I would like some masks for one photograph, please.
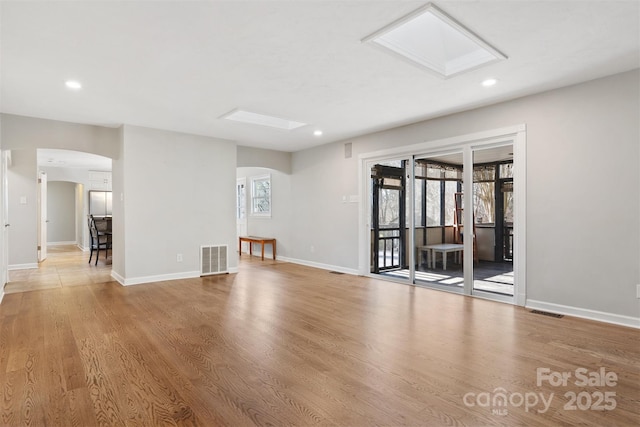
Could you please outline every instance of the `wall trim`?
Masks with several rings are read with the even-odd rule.
[[[129,286],[149,283],[184,279],[197,278],[201,277],[201,271],[194,271],[177,273],[149,276],[145,276],[133,278],[126,278],[126,279],[119,274],[112,270],[111,277],[123,286]],[[232,267],[228,268],[228,274],[238,273],[238,267]]]
[[[111,277],[117,281],[119,283],[124,286],[124,281],[125,281],[124,277],[123,277],[112,269],[111,273]]]
[[[23,264],[16,264],[10,265],[8,266],[8,270],[13,270],[32,269],[37,269],[38,267],[38,263],[27,263]]]
[[[522,123],[516,125],[455,136],[433,140],[425,140],[407,145],[398,146],[371,152],[362,153],[358,156],[360,163],[364,160],[370,160],[381,159],[389,157],[394,157],[411,156],[417,153],[421,154],[426,150],[434,151],[437,149],[446,149],[464,143],[484,143],[497,140],[507,139],[521,132],[526,132],[526,124]]]
[[[75,241],[67,241],[51,242],[47,242],[47,246],[54,246],[73,245],[77,245],[77,241],[73,240]]]
[[[200,271],[196,271],[176,273],[167,274],[150,276],[146,276],[131,278],[124,278],[120,275],[112,271],[111,276],[122,285],[126,286],[142,284],[156,282],[167,281],[200,277],[201,274]]]
[[[1,305],[4,295],[5,295],[3,287],[1,290],[0,288],[0,303]]]
[[[354,275],[359,275],[358,270],[344,267],[326,264],[311,261],[279,256],[277,256],[277,260],[283,261],[315,268],[326,270],[339,272]]]
[[[535,309],[559,314],[563,314],[576,317],[603,322],[640,329],[640,318],[593,310],[577,307],[563,305],[534,300],[527,300],[525,307],[531,309]]]

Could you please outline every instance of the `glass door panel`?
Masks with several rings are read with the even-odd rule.
[[[414,283],[459,292],[464,291],[463,256],[463,246],[461,237],[462,224],[455,218],[456,195],[462,193],[463,163],[463,154],[458,152],[450,154],[416,158],[414,162],[414,196],[415,226],[414,230],[415,276]]]
[[[510,297],[514,296],[513,247],[513,145],[508,145],[473,150],[473,266],[473,293],[488,293]]]

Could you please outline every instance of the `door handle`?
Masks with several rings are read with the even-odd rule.
[[[8,223],[4,225],[6,226],[4,227],[8,227],[11,225]]]

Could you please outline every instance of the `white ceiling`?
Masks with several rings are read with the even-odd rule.
[[[420,1],[366,1],[362,0],[264,1],[86,1],[1,1],[1,112],[82,123],[116,126],[124,123],[230,139],[243,145],[293,151],[588,80],[637,68],[640,64],[640,1],[437,1],[433,3],[508,56],[506,60],[445,80],[361,42],[361,39],[427,3]],[[235,107],[311,124],[291,132],[218,119]],[[64,88],[66,79],[79,79],[84,89],[75,92]],[[481,87],[480,82],[490,76],[500,81],[492,88]],[[325,131],[322,137],[312,136],[315,128]]]

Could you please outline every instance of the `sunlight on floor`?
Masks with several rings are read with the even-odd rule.
[[[482,277],[487,274],[486,270],[482,275],[483,269],[479,268],[475,271],[477,279],[475,279],[473,285],[475,290],[479,290],[513,296],[514,271],[507,271],[487,277]],[[436,284],[462,288],[464,285],[464,279],[462,276],[462,271],[458,270],[450,273],[443,271],[441,272],[417,271],[415,273],[416,284],[424,283],[429,284]],[[397,278],[405,280],[409,280],[409,269],[390,271],[383,273],[384,276]]]
[[[93,262],[89,263],[89,252],[84,252],[77,247],[72,245],[52,246],[48,248],[48,257],[34,269],[9,270],[9,281],[4,288],[5,294],[24,292],[73,286],[81,286],[109,282],[114,280],[111,276],[111,266],[108,258],[106,264],[102,255],[97,265]]]

